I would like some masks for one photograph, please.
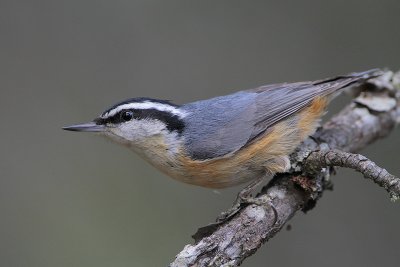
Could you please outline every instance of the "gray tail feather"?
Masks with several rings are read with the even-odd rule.
[[[367,71],[361,72],[357,72],[351,73],[347,75],[343,76],[343,78],[347,78],[348,79],[348,83],[341,88],[352,86],[356,86],[363,82],[367,81],[367,80],[375,78],[380,76],[384,74],[386,72],[380,69],[372,69]]]
[[[357,72],[351,73],[345,76],[347,76],[357,78],[359,78],[365,80],[381,76],[382,75],[386,72],[385,71],[377,68],[376,69],[372,69],[367,71],[361,72]]]
[[[337,76],[333,78],[330,78],[321,80],[314,82],[314,85],[316,85],[333,82],[337,82],[342,80],[344,81],[348,80],[345,82],[343,87],[346,87],[354,83],[363,81],[377,77],[378,77],[384,74],[385,72],[380,69],[372,69],[367,71],[361,72],[356,72],[345,75]]]
[[[367,71],[350,73],[346,75],[337,76],[333,78],[324,79],[313,82],[313,86],[319,86],[328,98],[330,101],[337,96],[343,91],[342,89],[358,85],[363,82],[367,80],[381,76],[386,72],[380,69],[372,69]]]

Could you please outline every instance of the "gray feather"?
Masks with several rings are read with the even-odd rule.
[[[225,155],[244,146],[249,139],[253,128],[253,120],[256,110],[255,101],[256,94],[245,92],[239,92],[231,95],[195,102],[182,106],[182,109],[188,111],[189,115],[184,118],[185,124],[184,134],[186,143],[185,145],[191,157],[195,159],[205,159]]]
[[[185,118],[185,128],[184,133],[187,151],[193,159],[203,160],[223,156],[238,150],[259,136],[276,123],[296,113],[308,105],[316,96],[328,96],[356,82],[378,76],[382,73],[378,70],[373,70],[361,73],[355,73],[330,79],[308,82],[276,84],[264,86],[254,89],[239,92],[229,95],[191,103],[182,106],[183,110],[187,111],[189,115]]]

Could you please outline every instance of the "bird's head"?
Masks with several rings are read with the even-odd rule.
[[[150,145],[155,140],[162,140],[162,142],[174,142],[183,132],[185,125],[183,118],[186,116],[185,112],[181,110],[179,106],[173,104],[168,101],[145,98],[135,98],[126,100],[115,105],[103,112],[99,117],[88,123],[80,124],[69,126],[62,128],[65,130],[81,132],[93,132],[102,134],[119,143],[133,147],[145,148]]]

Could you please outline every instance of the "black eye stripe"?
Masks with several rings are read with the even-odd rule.
[[[134,114],[133,111],[129,110],[124,111],[120,112],[120,116],[121,120],[126,122],[132,120],[134,118]]]
[[[106,118],[99,118],[94,121],[98,124],[118,124],[126,122],[123,118],[123,114],[128,111],[132,112],[132,119],[141,120],[145,119],[154,120],[158,120],[164,123],[169,131],[175,131],[181,134],[184,128],[184,122],[178,116],[171,113],[167,111],[162,111],[155,109],[126,109],[122,110],[113,116]]]
[[[125,109],[120,111],[114,115],[106,118],[101,118],[97,119],[100,125],[101,124],[117,124],[129,121],[124,119],[124,114],[128,112],[131,112],[132,114],[132,119],[134,119],[138,117],[138,111],[134,109]]]

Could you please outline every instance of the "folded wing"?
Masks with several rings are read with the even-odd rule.
[[[354,73],[329,79],[308,82],[276,84],[264,86],[254,89],[239,92],[234,94],[191,103],[183,106],[189,113],[186,128],[186,146],[191,157],[200,160],[210,159],[233,153],[255,139],[276,123],[296,113],[308,105],[317,96],[332,96],[341,89],[363,80],[383,74],[378,70],[371,70],[360,73]]]

